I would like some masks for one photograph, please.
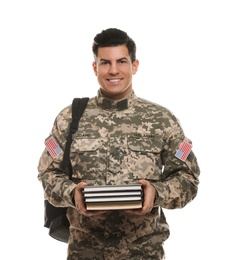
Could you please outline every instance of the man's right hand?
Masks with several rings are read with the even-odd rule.
[[[86,210],[86,208],[83,197],[83,190],[86,185],[87,187],[87,183],[84,182],[79,182],[74,190],[74,199],[76,208],[79,213],[84,215],[88,217],[89,216],[93,216],[103,214],[107,211],[101,210]]]

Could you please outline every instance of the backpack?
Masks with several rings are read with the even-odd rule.
[[[44,227],[49,228],[49,235],[53,238],[64,243],[68,243],[69,235],[70,235],[69,230],[70,225],[68,220],[66,216],[67,208],[61,207],[56,207],[52,205],[46,199],[44,202]],[[61,168],[65,171],[69,171],[69,179],[72,179],[72,169],[71,164],[69,158],[69,154],[70,146],[72,142],[72,135],[77,131],[78,127],[78,123],[87,105],[89,98],[74,98],[72,104],[72,121],[70,125],[68,137],[66,143],[63,159],[61,163]]]

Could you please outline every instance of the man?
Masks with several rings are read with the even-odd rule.
[[[176,117],[166,108],[136,96],[132,88],[132,77],[138,71],[139,62],[136,58],[136,45],[126,32],[110,27],[95,36],[92,48],[94,56],[93,69],[98,81],[100,88],[96,97],[90,98],[86,109],[79,123],[79,129],[75,135],[70,150],[70,158],[73,170],[73,181],[68,180],[68,175],[61,171],[60,164],[63,157],[63,152],[54,159],[46,148],[40,159],[38,168],[39,172],[38,178],[42,182],[46,198],[54,205],[60,207],[68,207],[67,215],[70,222],[70,235],[67,260],[89,259],[165,259],[163,243],[169,236],[169,227],[166,221],[162,208],[172,209],[182,208],[196,197],[199,181],[200,172],[196,158],[191,148],[191,142],[185,135]],[[144,198],[142,208],[138,209],[105,211],[99,210],[88,211],[83,200],[83,188],[87,185],[108,185],[129,184],[142,183]],[[71,106],[67,106],[59,113],[54,123],[51,134],[58,143],[60,148],[64,151],[71,115]]]

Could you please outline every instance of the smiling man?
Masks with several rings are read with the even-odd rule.
[[[70,150],[70,159],[73,173],[71,181],[61,167],[63,152],[55,156],[46,148],[41,156],[38,168],[39,172],[38,179],[42,182],[45,193],[45,197],[49,202],[58,207],[68,207],[67,216],[70,223],[70,236],[68,246],[68,260],[84,259],[165,259],[163,243],[169,236],[169,227],[163,212],[162,208],[171,209],[182,208],[194,199],[197,195],[200,172],[196,158],[192,150],[192,142],[185,135],[176,117],[166,108],[150,101],[137,97],[132,87],[132,79],[138,70],[139,62],[136,58],[136,44],[124,31],[114,28],[110,28],[103,31],[95,36],[92,48],[94,56],[93,69],[98,81],[100,88],[96,97],[90,98],[86,109],[79,123],[78,134],[74,135]],[[143,203],[141,208],[117,210],[87,210],[84,202],[83,193],[84,187],[88,185],[122,185],[141,183],[143,190]],[[59,145],[60,151],[64,151],[71,117],[71,104],[60,112],[56,118],[50,134]]]
[[[132,90],[132,77],[137,71],[139,63],[138,60],[132,60],[125,45],[119,45],[121,46],[99,48],[94,56],[96,62],[93,62],[93,66],[96,77],[97,76],[101,91],[104,96],[114,99],[120,99],[126,97]]]

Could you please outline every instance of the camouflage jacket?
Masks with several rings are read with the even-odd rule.
[[[183,207],[196,197],[198,187],[200,170],[194,154],[192,150],[184,162],[175,156],[183,141],[191,142],[185,135],[176,117],[167,109],[159,105],[137,97],[133,91],[125,100],[116,101],[103,97],[99,91],[97,96],[89,100],[87,107],[79,123],[79,128],[73,139],[70,150],[70,158],[73,169],[73,181],[69,180],[67,173],[61,172],[60,165],[63,158],[63,152],[53,159],[47,150],[43,152],[39,162],[38,169],[39,173],[38,178],[42,182],[46,199],[56,206],[69,207],[68,214],[71,232],[77,230],[91,233],[94,230],[106,229],[107,218],[110,226],[116,217],[124,220],[117,225],[129,242],[145,234],[157,233],[157,229],[168,234],[168,227],[161,208],[175,209]],[[145,179],[151,182],[157,190],[157,194],[152,212],[141,217],[123,212],[109,212],[98,217],[88,218],[79,214],[75,209],[72,198],[72,192],[78,182],[83,181],[91,185],[108,185],[137,183],[139,179]],[[63,151],[66,143],[71,116],[71,104],[60,112],[56,118],[51,133]],[[80,240],[85,238],[79,236]]]

